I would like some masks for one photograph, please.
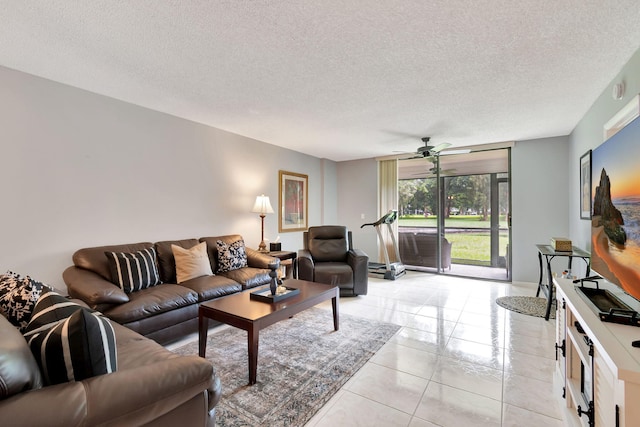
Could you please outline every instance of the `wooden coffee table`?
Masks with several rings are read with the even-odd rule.
[[[259,335],[260,330],[277,322],[291,317],[300,312],[327,300],[332,300],[334,330],[339,330],[339,288],[328,285],[293,279],[285,280],[285,286],[299,289],[300,293],[296,295],[275,303],[268,303],[250,299],[250,293],[260,288],[252,289],[239,293],[219,298],[215,300],[203,303],[199,306],[199,355],[205,358],[209,318],[248,331],[248,339],[249,385],[256,384]]]

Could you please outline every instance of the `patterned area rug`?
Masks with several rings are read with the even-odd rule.
[[[222,383],[223,395],[217,407],[216,426],[303,426],[377,350],[397,332],[399,326],[341,314],[339,331],[334,331],[331,311],[315,308],[311,308],[289,319],[275,324],[260,332],[257,384],[248,386],[247,332],[231,327],[209,334],[206,356],[214,365]],[[179,354],[198,354],[198,344],[196,340],[173,351]]]
[[[496,299],[496,303],[500,306],[506,309],[519,313],[532,316],[545,318],[547,299],[545,298],[526,296],[506,296],[504,297],[500,297]],[[554,301],[551,308],[550,319],[554,319],[556,307]]]

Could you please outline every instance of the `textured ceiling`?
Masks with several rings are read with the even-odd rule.
[[[635,0],[582,1],[556,0],[519,1],[485,0],[359,0],[283,1],[279,0],[151,1],[30,1],[0,0],[0,65],[22,71],[309,154],[338,161],[387,155],[397,151],[412,151],[422,144],[419,137],[430,135],[433,143],[449,142],[456,146],[567,135],[640,45],[640,3]]]

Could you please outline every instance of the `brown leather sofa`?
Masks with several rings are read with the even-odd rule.
[[[433,233],[407,232],[400,232],[398,235],[399,250],[402,263],[408,265],[437,268],[437,234]],[[441,267],[451,269],[451,251],[452,245],[447,239],[443,237],[441,247]]]
[[[79,249],[73,255],[73,265],[64,271],[63,277],[71,297],[80,299],[91,308],[99,311],[112,320],[162,344],[168,343],[196,331],[198,326],[198,307],[199,303],[269,283],[268,264],[273,261],[272,257],[246,247],[248,266],[240,269],[218,274],[217,239],[229,244],[243,238],[239,235],[227,235],[222,236],[170,241],[146,242]],[[105,252],[118,252],[133,253],[153,247],[157,253],[158,270],[162,284],[130,293],[126,293],[112,281],[109,265]],[[171,248],[172,243],[188,250],[200,242],[207,242],[207,248],[213,276],[202,276],[177,284],[176,276],[175,261]]]
[[[23,426],[141,426],[145,425],[162,426],[215,426],[215,407],[220,398],[220,383],[210,362],[197,356],[180,356],[165,349],[157,343],[113,322],[116,339],[118,368],[116,372],[92,377],[84,380],[44,386],[38,366],[24,337],[7,319],[0,315],[0,407],[0,419],[4,427]]]
[[[303,233],[303,241],[304,249],[298,251],[297,259],[298,265],[298,279],[336,285],[340,287],[340,296],[347,296],[366,295],[368,290],[368,256],[361,250],[353,248],[351,232],[344,226],[327,225],[323,226],[309,227],[308,231]]]

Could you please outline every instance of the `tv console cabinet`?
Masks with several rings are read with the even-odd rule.
[[[567,409],[566,414],[570,423],[576,426],[614,427],[631,427],[640,426],[640,348],[631,347],[632,340],[640,340],[640,327],[603,322],[578,292],[572,280],[564,279],[555,279],[557,298],[556,325],[556,373],[559,377],[562,389],[558,398],[562,400]]]

